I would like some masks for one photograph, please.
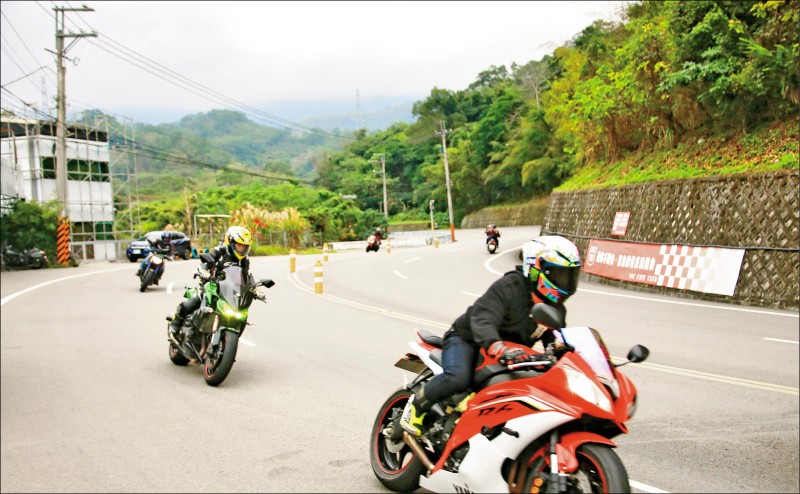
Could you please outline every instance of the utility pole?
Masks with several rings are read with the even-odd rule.
[[[382,166],[383,186],[383,196],[384,214],[388,225],[388,202],[386,178],[385,159],[385,153],[373,153],[373,157],[379,156],[381,160],[369,160],[369,162],[374,163],[380,162]]]
[[[434,220],[434,206],[435,200],[430,198],[429,203],[430,216],[431,230],[432,235],[431,240],[431,244],[433,244],[435,239]]]
[[[66,11],[76,11],[80,12],[95,11],[89,7],[83,6],[78,8],[64,7],[54,7],[56,26],[57,84],[57,127],[56,160],[56,191],[57,199],[62,208],[62,217],[68,217],[67,206],[66,141],[66,109],[65,84],[66,68],[64,63],[66,51],[81,37],[97,37],[97,32],[72,34],[67,34],[64,29],[64,16]],[[75,38],[65,49],[64,42],[65,38]]]
[[[442,144],[445,174],[446,185],[448,204],[448,209],[450,225],[451,239],[452,243],[456,241],[455,236],[451,190],[451,186],[449,174],[449,170],[446,143],[446,135],[453,129],[445,129],[444,120],[441,120],[441,131],[435,131],[435,135],[441,135],[442,139]]]
[[[56,24],[57,86],[56,157],[56,197],[61,206],[61,211],[56,232],[56,259],[59,264],[68,265],[70,257],[70,224],[68,216],[66,146],[66,132],[65,67],[64,63],[66,51],[81,37],[97,36],[96,32],[75,34],[67,34],[64,29],[64,12],[69,11],[95,11],[88,7],[83,6],[79,8],[54,7]],[[74,38],[66,48],[64,45],[64,39],[69,37]]]

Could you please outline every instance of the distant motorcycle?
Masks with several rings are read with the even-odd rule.
[[[488,252],[491,254],[495,253],[498,247],[498,242],[497,238],[493,236],[493,237],[489,238],[486,244]]]
[[[499,242],[500,232],[491,225],[485,231],[486,236],[487,234],[486,245],[487,249],[490,254],[494,254],[499,247]]]
[[[374,234],[370,234],[367,240],[367,243],[366,252],[375,251],[376,253],[379,249],[381,243]]]
[[[49,265],[49,263],[46,252],[35,247],[18,252],[14,250],[10,245],[6,245],[3,249],[2,254],[2,265],[9,268],[36,269],[40,269]]]
[[[145,266],[140,275],[140,292],[145,292],[148,287],[154,284],[157,285],[165,269],[164,254],[154,251],[149,251],[145,262]]]

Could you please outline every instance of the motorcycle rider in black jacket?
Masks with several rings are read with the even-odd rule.
[[[468,387],[471,381],[476,358],[481,348],[504,365],[527,361],[528,355],[520,349],[508,346],[505,341],[531,346],[540,339],[545,345],[555,340],[553,333],[530,319],[530,311],[535,303],[544,303],[557,307],[561,312],[563,321],[567,320],[564,301],[576,292],[581,263],[579,250],[570,240],[559,236],[542,236],[523,245],[523,263],[497,280],[458,318],[444,335],[442,362],[443,372],[426,383],[407,403],[400,421],[401,427],[414,436],[422,434],[421,425],[427,411],[437,402]]]
[[[154,242],[149,242],[151,246],[151,250],[164,256],[168,256],[172,254],[172,245],[170,239],[169,232],[165,230],[162,233],[159,239]],[[136,273],[137,277],[141,276],[145,268],[147,262],[148,256],[145,256],[141,262],[139,268]],[[154,280],[156,285],[157,285],[163,271],[162,269],[157,278]]]
[[[198,267],[197,272],[200,278],[204,281],[211,278],[216,271],[230,265],[237,265],[241,267],[245,278],[249,277],[249,259],[248,255],[252,244],[252,235],[247,228],[239,226],[231,226],[225,234],[223,245],[217,246],[208,253],[212,261]],[[178,304],[177,309],[169,326],[171,334],[175,335],[179,332],[185,318],[201,306],[201,292],[196,295]]]

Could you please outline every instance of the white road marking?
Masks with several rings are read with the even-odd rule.
[[[656,371],[687,376],[707,380],[755,388],[787,394],[800,395],[800,389],[793,387],[743,379],[732,377],[657,364],[643,362],[635,365]],[[346,299],[325,294],[314,294],[318,297],[321,297],[337,303],[399,319],[417,323],[426,324],[430,326],[445,329],[449,328],[451,324],[432,321],[372,306],[351,301]],[[287,274],[288,279],[297,287],[310,293],[314,293],[312,288],[305,285],[299,281],[298,272]],[[627,361],[627,359],[611,355],[612,360],[618,363]]]
[[[798,396],[800,393],[800,388],[739,378],[669,366],[647,362],[637,363],[637,367],[645,368],[662,372],[692,377],[710,381],[719,382],[737,385]],[[612,360],[616,363],[624,362],[627,360],[621,357],[612,356]]]
[[[659,299],[648,297],[620,294],[582,288],[578,288],[577,292],[584,291],[590,293],[627,298],[664,303],[698,307],[704,308],[736,311],[778,316],[800,318],[800,314],[788,313],[780,313],[768,311],[725,306],[716,306],[696,303]]]
[[[415,258],[408,259],[403,262],[406,263],[407,263],[415,261],[421,259],[421,257],[413,257]]]
[[[513,249],[511,250],[506,250],[494,255],[490,257],[485,261],[484,266],[487,270],[494,273],[498,275],[503,275],[504,273],[497,270],[491,267],[491,263],[495,260],[500,258],[502,255],[517,252],[519,249]]]
[[[780,339],[774,338],[765,337],[763,338],[764,340],[773,341],[786,343],[799,344],[800,344],[800,342],[791,340]]]
[[[650,493],[668,493],[669,491],[662,490],[648,485],[637,482],[633,480],[629,480],[630,486],[639,490]]]
[[[167,294],[170,295],[173,293],[172,289],[175,282],[170,282],[167,286]]]
[[[116,271],[129,270],[132,268],[128,267],[123,267],[114,269],[77,274],[59,278],[35,285],[23,290],[14,293],[0,299],[0,306],[4,305],[8,302],[19,296],[48,285],[71,279]]]
[[[396,270],[392,271],[399,277],[404,279],[408,279],[407,277],[400,273]]]
[[[475,297],[481,297],[479,296],[481,295],[468,292],[461,292],[462,294]]]
[[[239,341],[244,344],[251,347],[255,347],[258,346],[254,343],[246,339],[242,338],[240,338]]]

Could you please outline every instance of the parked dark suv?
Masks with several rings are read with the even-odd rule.
[[[140,237],[132,242],[126,251],[126,255],[130,262],[135,262],[145,257],[151,246],[161,238],[163,230],[149,232],[144,236]],[[191,256],[191,241],[183,232],[173,231],[168,231],[173,248],[174,257],[178,258],[189,259]]]

